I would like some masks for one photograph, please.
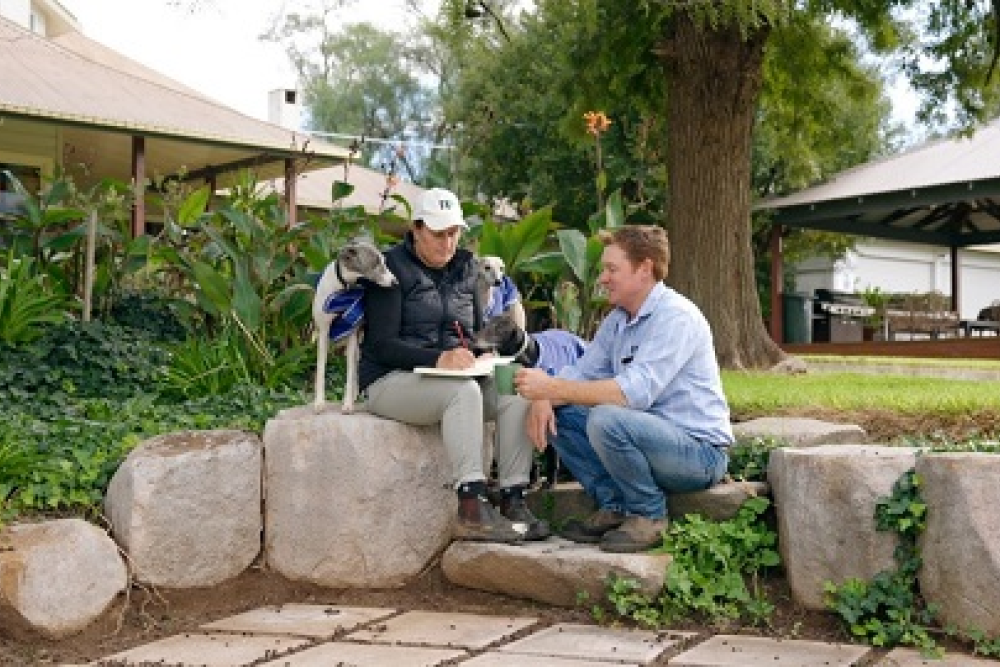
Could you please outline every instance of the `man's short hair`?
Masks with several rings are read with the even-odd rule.
[[[606,245],[616,245],[622,248],[627,259],[635,266],[646,259],[651,259],[653,274],[657,281],[662,281],[667,277],[670,257],[668,236],[663,228],[653,225],[625,225],[620,227],[599,231],[598,238]]]

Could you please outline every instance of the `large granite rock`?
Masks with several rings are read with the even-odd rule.
[[[596,506],[592,498],[586,494],[579,482],[560,482],[549,488],[538,489],[531,492],[526,496],[526,501],[529,508],[536,516],[548,520],[554,527],[559,528],[570,518],[585,518],[595,511]]]
[[[733,518],[745,501],[753,497],[770,495],[768,483],[759,482],[725,481],[703,491],[671,494],[668,498],[668,514],[673,520],[689,514],[697,514],[711,520],[722,521]],[[568,518],[584,518],[596,510],[595,503],[585,492],[579,482],[562,482],[551,488],[537,490],[528,495],[527,500],[530,509],[538,516],[548,520],[557,527],[562,526]]]
[[[19,524],[6,527],[0,535],[0,634],[25,639],[38,635],[59,639],[76,633],[101,616],[128,584],[127,570],[114,542],[103,530],[81,519],[62,519],[36,524]]]
[[[743,439],[757,437],[773,438],[797,447],[808,447],[829,444],[859,444],[867,442],[867,434],[860,426],[849,424],[839,424],[808,418],[786,417],[764,417],[733,424],[733,431],[737,439]]]
[[[856,445],[824,445],[819,447],[778,449],[771,454],[768,472],[778,519],[779,545],[793,598],[809,609],[825,609],[823,583],[828,581],[838,584],[849,578],[869,580],[881,570],[895,567],[893,552],[898,540],[893,533],[876,531],[874,519],[875,505],[879,499],[890,495],[894,482],[915,464],[917,451],[911,448]]]
[[[285,410],[267,423],[264,434],[265,462],[265,554],[268,565],[289,579],[307,581],[330,587],[396,587],[404,584],[423,570],[449,544],[456,507],[455,496],[449,485],[450,468],[438,426],[414,427],[360,412],[347,416],[331,409],[318,414],[306,407]]]
[[[169,588],[205,587],[214,585],[238,575],[250,565],[261,551],[261,440],[256,434],[235,430],[213,431],[185,431],[161,435],[146,441],[133,450],[116,472],[108,488],[105,503],[114,536],[125,550],[138,581]]]
[[[559,538],[551,538],[545,541],[511,545],[455,541],[445,552],[442,561],[442,570],[449,581],[458,585],[565,607],[577,607],[582,593],[591,601],[604,600],[606,580],[610,573],[639,581],[641,592],[654,598],[663,587],[666,570],[671,558],[669,554],[616,554],[603,552],[595,545],[576,544]]]
[[[940,619],[943,625],[953,625],[963,630],[973,628],[984,632],[989,637],[1000,637],[1000,544],[1000,455],[980,453],[932,453],[919,458],[915,469],[922,482],[922,495],[928,506],[927,523],[919,544],[924,564],[919,574],[921,591],[928,602],[940,605]]]
[[[678,518],[690,514],[696,514],[713,521],[724,521],[734,518],[744,502],[755,497],[770,495],[770,486],[764,482],[751,482],[727,480],[719,483],[703,491],[671,494],[668,498],[668,512],[671,518]]]

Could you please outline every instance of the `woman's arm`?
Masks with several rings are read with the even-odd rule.
[[[411,370],[416,367],[434,367],[442,351],[408,344],[399,337],[402,314],[402,294],[399,285],[390,288],[370,287],[366,290],[366,302],[365,306],[366,320],[365,335],[367,339],[366,348],[371,351],[375,361],[383,366],[403,370]]]

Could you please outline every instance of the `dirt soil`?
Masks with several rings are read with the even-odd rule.
[[[0,637],[0,665],[40,665],[81,664],[164,637],[197,630],[200,625],[259,607],[291,602],[388,607],[403,610],[411,609],[532,616],[546,625],[562,622],[596,622],[586,609],[563,609],[455,586],[445,580],[439,568],[433,567],[406,587],[392,590],[334,590],[288,580],[255,566],[237,578],[214,588],[174,591],[133,587],[127,599],[120,600],[103,618],[75,636],[59,641],[34,638],[16,640]],[[832,614],[806,611],[792,602],[785,579],[777,575],[763,582],[776,609],[767,627],[715,626],[693,620],[672,625],[671,629],[698,632],[701,637],[720,632],[760,634],[779,637],[836,641],[850,641],[839,622]],[[925,417],[902,417],[892,412],[874,411],[845,414],[820,411],[796,411],[797,416],[808,416],[843,423],[857,423],[869,431],[871,441],[885,441],[931,433],[961,438],[993,431],[998,415],[971,415],[951,420]],[[942,641],[947,650],[968,653],[968,648]],[[877,650],[864,664],[870,664],[886,652]],[[758,415],[738,415],[741,421]],[[666,664],[667,655],[655,664]]]
[[[200,625],[259,607],[290,602],[345,605],[519,616],[535,617],[545,626],[560,623],[597,623],[587,609],[563,609],[452,585],[445,580],[439,568],[431,568],[420,578],[404,588],[391,590],[335,590],[291,581],[259,568],[252,568],[237,578],[219,586],[208,589],[161,591],[133,588],[129,600],[118,603],[107,615],[78,635],[59,641],[36,639],[25,641],[0,639],[0,665],[41,665],[84,664],[135,646],[184,632],[196,632]],[[770,627],[743,627],[736,625],[712,625],[691,621],[672,624],[669,629],[698,632],[701,639],[718,632],[760,634],[778,637],[846,641],[846,636],[837,620],[830,614],[803,610],[792,603],[784,579],[778,577],[764,582],[770,600],[777,605]]]

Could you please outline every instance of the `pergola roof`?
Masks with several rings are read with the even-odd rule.
[[[979,129],[970,137],[935,140],[901,154],[874,161],[835,175],[828,181],[787,196],[761,200],[754,209],[772,211],[775,224],[953,247],[963,247],[1000,242],[1000,120]]]

